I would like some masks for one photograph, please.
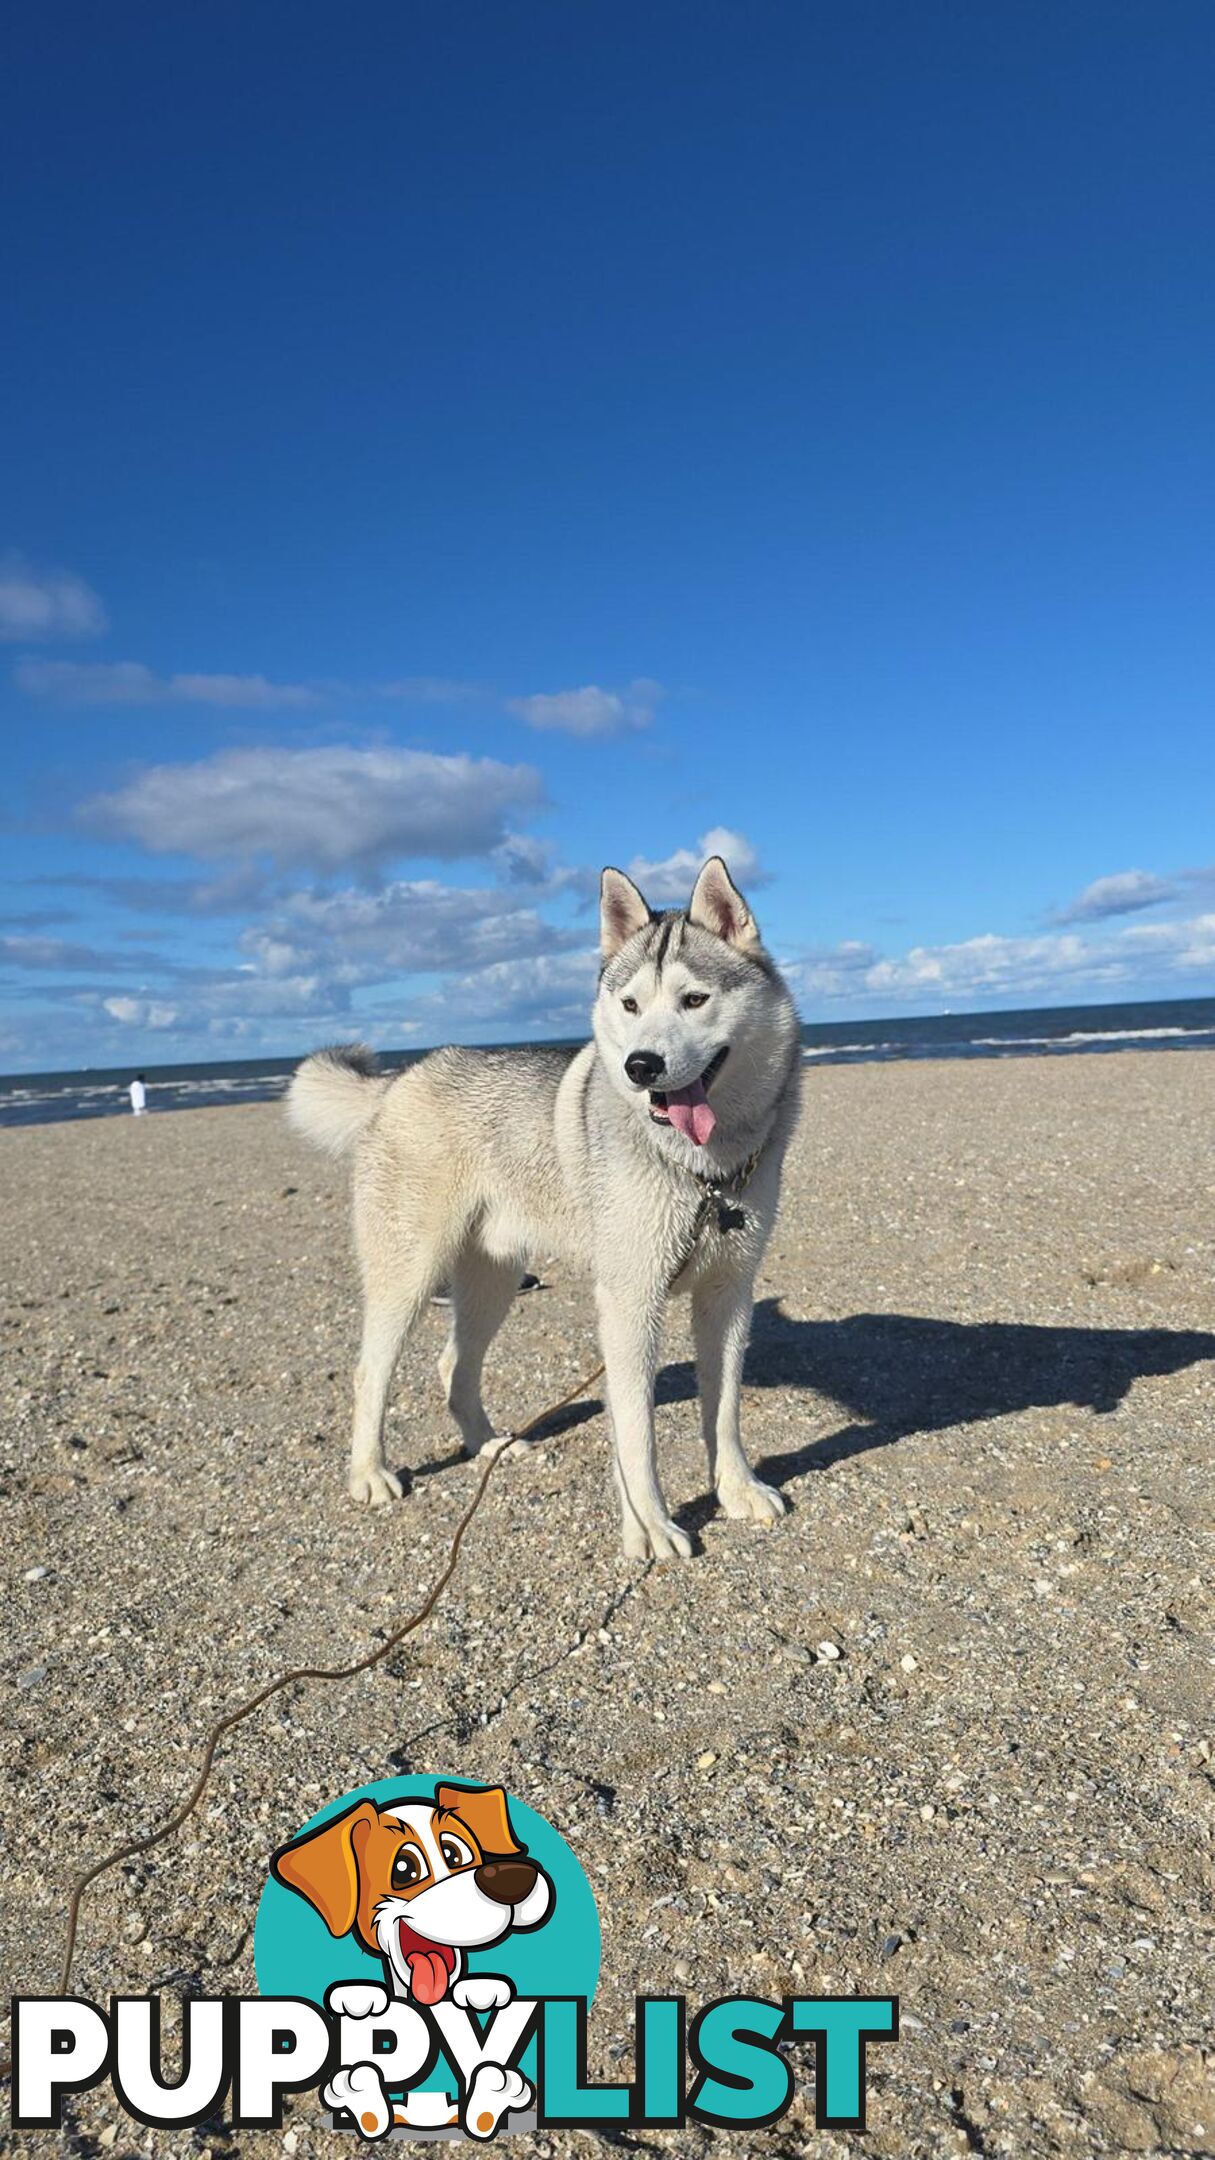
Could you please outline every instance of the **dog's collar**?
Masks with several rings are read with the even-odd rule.
[[[764,1152],[766,1141],[753,1151],[740,1166],[726,1175],[704,1173],[693,1169],[692,1175],[703,1188],[704,1195],[698,1215],[695,1234],[697,1240],[704,1227],[711,1209],[716,1205],[718,1228],[723,1232],[746,1226],[743,1210],[728,1205],[729,1198],[737,1198],[746,1187],[758,1166]]]

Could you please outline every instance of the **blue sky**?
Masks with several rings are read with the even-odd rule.
[[[0,1066],[14,1070],[290,1051],[359,1031],[380,1045],[577,1032],[587,1008],[597,867],[640,864],[652,898],[679,898],[705,842],[724,846],[811,1018],[1215,991],[1213,780],[1215,17],[1203,5],[653,5],[131,6],[50,5],[10,23],[0,129],[8,211],[0,241],[5,393],[0,402],[0,703],[6,785],[0,932]]]

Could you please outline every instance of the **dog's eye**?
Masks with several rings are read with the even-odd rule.
[[[687,992],[682,999],[682,1005],[685,1010],[695,1010],[704,1006],[708,1001],[708,992]]]
[[[630,996],[625,996],[622,1000],[623,1010],[630,1015],[636,1015],[639,1010],[638,1000]]]
[[[392,1884],[394,1888],[409,1888],[421,1881],[425,1871],[421,1856],[415,1847],[407,1845],[400,1848],[394,1858],[392,1868]]]
[[[440,1849],[447,1865],[454,1869],[464,1866],[471,1862],[474,1856],[463,1840],[451,1833],[447,1833],[440,1839]]]

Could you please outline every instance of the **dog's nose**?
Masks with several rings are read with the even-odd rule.
[[[625,1060],[624,1068],[627,1076],[637,1087],[652,1087],[665,1070],[665,1060],[654,1052],[638,1050],[631,1053]]]
[[[509,1859],[500,1861],[487,1861],[474,1870],[474,1879],[478,1887],[491,1899],[505,1906],[512,1906],[522,1902],[534,1887],[538,1873],[536,1865],[524,1859]]]

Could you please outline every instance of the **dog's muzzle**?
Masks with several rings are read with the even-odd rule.
[[[482,1892],[497,1903],[510,1907],[520,1903],[529,1895],[537,1880],[538,1870],[535,1864],[521,1858],[482,1862],[474,1871],[474,1881]]]

